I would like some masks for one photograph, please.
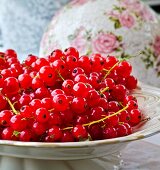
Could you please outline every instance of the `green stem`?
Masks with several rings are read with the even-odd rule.
[[[5,95],[5,98],[10,106],[14,114],[18,114],[19,113],[14,107],[14,106],[9,99],[9,97],[8,99]]]
[[[125,106],[125,107],[117,112],[115,112],[115,113],[108,116],[106,116],[103,118],[96,121],[93,121],[89,123],[85,124],[82,125],[85,126],[91,126],[91,125],[99,123],[104,121],[109,118],[117,115],[122,112],[128,108],[128,106]],[[67,127],[62,130],[69,130],[73,128],[74,127]]]

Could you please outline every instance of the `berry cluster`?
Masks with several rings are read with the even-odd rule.
[[[140,123],[142,114],[138,107],[137,100],[130,92],[137,87],[137,81],[135,77],[131,75],[132,67],[126,60],[119,60],[113,56],[108,56],[107,58],[103,58],[100,54],[94,54],[90,56],[82,56],[80,57],[78,52],[75,48],[71,47],[63,51],[56,49],[50,55],[45,58],[39,58],[33,55],[28,55],[24,62],[20,63],[14,50],[9,49],[4,53],[0,52],[0,139],[7,140],[32,141],[55,142],[69,142],[87,140],[98,140],[119,137],[128,135],[132,133],[132,127]]]

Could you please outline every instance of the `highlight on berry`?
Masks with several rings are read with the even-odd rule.
[[[0,133],[0,139],[7,140],[49,142],[75,142],[89,140],[98,140],[114,138],[129,135],[133,132],[133,127],[139,124],[142,120],[142,114],[138,106],[137,98],[133,96],[131,92],[137,88],[137,80],[132,74],[132,67],[130,63],[124,59],[120,60],[113,56],[101,56],[101,54],[93,54],[89,56],[86,55],[80,56],[79,52],[74,47],[70,47],[63,51],[59,49],[54,50],[49,56],[42,58],[31,54],[21,63],[18,58],[17,54],[14,50],[9,49],[4,52],[0,52]]]

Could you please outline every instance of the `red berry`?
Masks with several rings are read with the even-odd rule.
[[[50,117],[50,114],[46,108],[41,108],[37,109],[35,113],[35,117],[36,121],[41,122],[39,123],[44,123],[48,121]]]
[[[61,130],[58,126],[54,126],[48,130],[48,135],[50,139],[50,141],[54,142],[55,141],[60,141],[62,137],[62,135],[63,135]]]
[[[85,98],[80,97],[76,97],[74,98],[73,99],[73,100],[71,104],[71,110],[76,113],[80,114],[81,112],[81,114],[85,112],[87,107],[87,103],[85,99]]]
[[[64,52],[66,56],[73,56],[77,58],[78,60],[79,56],[79,53],[76,48],[72,47],[70,47],[66,49],[65,50]]]
[[[107,139],[116,138],[117,136],[117,132],[115,128],[113,127],[105,127],[103,130],[103,139]]]
[[[63,132],[61,140],[61,142],[74,142],[74,138],[72,134],[68,131],[64,132]]]
[[[3,88],[2,92],[5,94],[14,94],[18,93],[18,92],[20,88],[19,87],[19,83],[17,79],[13,77],[9,77],[5,79],[4,82],[4,87],[6,88]]]
[[[126,61],[123,61],[119,63],[116,69],[116,72],[118,76],[125,77],[125,78],[130,76],[132,70],[132,66]]]
[[[59,95],[55,95],[53,98],[53,104],[56,111],[63,111],[67,110],[69,106],[69,102],[66,96],[67,95],[61,94],[57,94]]]
[[[141,111],[138,109],[133,109],[132,111],[131,109],[129,116],[130,114],[130,120],[129,121],[130,125],[134,126],[140,123],[142,116]]]
[[[88,93],[89,92],[87,87],[84,83],[80,82],[76,83],[73,87],[73,94],[77,97],[85,97],[83,98],[87,97]]]
[[[10,121],[10,125],[12,128],[13,129],[16,131],[21,131],[25,129],[27,125],[27,120],[25,119],[20,115],[15,115],[11,117]]]
[[[88,137],[88,133],[85,127],[81,125],[77,125],[73,127],[72,132],[73,135],[76,140],[79,141],[86,140]]]

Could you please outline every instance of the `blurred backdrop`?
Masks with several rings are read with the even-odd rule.
[[[42,37],[44,31],[51,19],[60,8],[68,2],[71,0],[15,0],[0,0],[0,47],[1,51],[3,49],[12,48],[16,50],[22,59],[27,53],[31,53],[38,54],[40,41]],[[160,12],[160,0],[142,0],[149,4],[158,12]]]

